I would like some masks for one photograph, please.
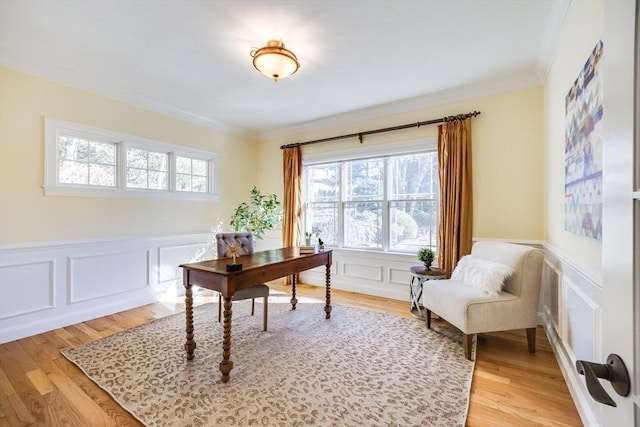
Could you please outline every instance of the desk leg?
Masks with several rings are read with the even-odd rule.
[[[292,310],[296,310],[296,306],[297,302],[296,293],[297,274],[294,273],[292,276],[292,282],[291,280],[292,286],[292,297],[290,301],[292,306]]]
[[[230,359],[231,337],[232,302],[232,296],[224,296],[224,306],[223,337],[223,360],[220,364],[219,367],[222,374],[222,383],[227,383],[230,378],[229,372],[233,369],[233,363]]]
[[[329,319],[331,316],[331,308],[332,310],[331,304],[330,283],[330,271],[331,265],[329,264],[327,265],[326,266],[326,274],[325,272],[326,280],[326,303],[325,307],[326,319]]]
[[[184,286],[185,288],[185,302],[186,324],[186,340],[184,347],[187,353],[187,360],[192,360],[194,357],[194,351],[196,347],[196,344],[194,340],[193,311],[193,296],[192,285],[188,283],[187,273],[185,272]]]

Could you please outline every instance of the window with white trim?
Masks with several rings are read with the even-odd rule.
[[[126,186],[129,188],[135,188],[159,190],[168,190],[169,186],[169,154],[150,150],[132,147],[126,148]]]
[[[330,161],[315,160],[303,161],[303,220],[304,230],[322,239],[325,245],[353,249],[415,253],[422,247],[437,248],[439,205],[439,191],[437,154],[434,144],[430,146],[423,142],[421,150],[394,154],[383,151],[371,157],[349,159],[347,155],[340,155],[340,160]]]
[[[184,191],[191,192],[206,193],[208,189],[208,165],[206,161],[182,156],[176,156],[176,191]]]
[[[72,184],[90,186],[116,187],[117,175],[117,144],[110,142],[104,142],[92,139],[62,134],[58,142],[58,172],[59,182],[63,184]]]
[[[100,197],[154,197],[203,200],[217,200],[214,174],[217,155],[213,153],[123,134],[46,117],[45,122],[45,195]]]

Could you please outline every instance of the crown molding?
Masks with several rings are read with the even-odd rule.
[[[552,4],[548,21],[545,30],[538,55],[536,67],[536,74],[541,81],[544,82],[552,65],[556,47],[573,1],[574,0],[555,0]]]
[[[192,123],[209,127],[227,133],[246,138],[255,140],[259,137],[255,132],[218,121],[172,106],[147,96],[115,86],[107,82],[89,77],[27,55],[4,49],[0,51],[0,65],[58,83],[126,103],[152,111],[187,121]]]
[[[258,141],[263,142],[287,137],[296,134],[334,127],[361,121],[379,118],[395,114],[400,114],[477,98],[505,92],[520,90],[541,85],[541,81],[532,73],[531,75],[512,78],[497,79],[480,83],[461,86],[452,89],[414,97],[370,107],[306,122],[265,131],[257,134]]]

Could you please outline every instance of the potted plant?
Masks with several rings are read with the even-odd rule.
[[[425,247],[423,247],[418,251],[417,258],[424,263],[426,269],[429,270],[434,259],[434,253],[432,249]]]
[[[263,194],[254,186],[250,193],[250,204],[244,202],[237,206],[232,215],[230,224],[234,232],[245,231],[253,233],[254,239],[262,239],[267,231],[272,229],[278,225],[282,219],[282,212],[280,208],[280,202],[276,194]]]

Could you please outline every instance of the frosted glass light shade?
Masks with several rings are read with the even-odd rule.
[[[276,81],[280,79],[285,78],[293,74],[298,70],[300,66],[294,53],[285,48],[282,41],[274,40],[270,40],[266,46],[251,52],[253,59],[253,64],[256,69],[268,77]]]

